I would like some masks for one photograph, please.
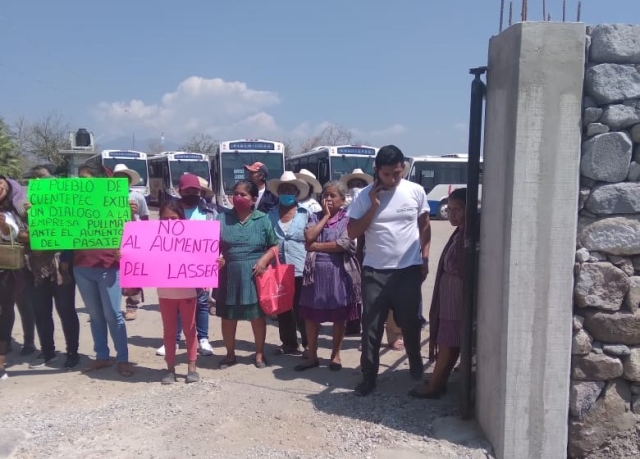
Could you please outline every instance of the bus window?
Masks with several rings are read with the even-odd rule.
[[[325,183],[329,181],[330,180],[330,176],[329,159],[327,158],[321,158],[319,161],[318,173],[317,176],[320,182],[321,183]]]

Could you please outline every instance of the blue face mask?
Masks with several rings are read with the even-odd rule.
[[[286,207],[292,206],[295,204],[296,200],[296,196],[294,195],[285,194],[281,194],[280,193],[279,198],[280,203]]]

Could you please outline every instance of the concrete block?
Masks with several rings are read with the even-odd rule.
[[[498,459],[530,459],[566,457],[572,327],[573,265],[575,256],[579,181],[581,108],[583,97],[585,26],[581,24],[526,23],[514,25],[490,41],[484,157],[483,208],[479,273],[478,328],[477,419],[493,446]]]

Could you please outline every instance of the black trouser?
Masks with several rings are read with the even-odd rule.
[[[308,346],[305,321],[299,317],[299,302],[302,285],[302,277],[296,277],[295,280],[294,309],[285,313],[278,315],[278,322],[280,339],[284,348],[297,349],[298,347],[297,330],[300,331],[302,344],[305,349]]]
[[[15,301],[15,286],[16,284],[13,272],[8,270],[0,270],[0,355],[6,355],[11,338],[11,333],[15,317],[14,305]]]
[[[423,364],[421,354],[421,334],[420,311],[422,276],[421,266],[413,266],[403,269],[393,269],[379,270],[364,266],[362,273],[363,319],[361,366],[361,370],[366,378],[376,379],[379,368],[379,354],[385,328],[383,328],[391,308],[396,323],[402,329],[404,344],[411,368],[420,368]]]
[[[75,282],[59,285],[54,281],[47,279],[32,289],[31,300],[34,307],[36,319],[36,326],[40,342],[41,351],[47,358],[55,354],[54,334],[53,307],[54,300],[56,310],[60,319],[66,343],[66,354],[77,354],[79,345],[79,332],[80,328],[78,316],[75,307]]]
[[[35,315],[29,292],[33,289],[34,282],[32,273],[25,268],[15,273],[16,277],[15,303],[18,309],[20,316],[23,332],[23,345],[27,347],[31,346],[35,347]],[[10,333],[12,332],[14,323],[12,321]]]

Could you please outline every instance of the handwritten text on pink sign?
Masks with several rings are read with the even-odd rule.
[[[122,239],[120,269],[120,283],[123,288],[148,287],[180,287],[213,288],[218,287],[218,267],[220,228],[219,222],[214,221],[163,220],[161,221],[134,221],[126,223]]]

